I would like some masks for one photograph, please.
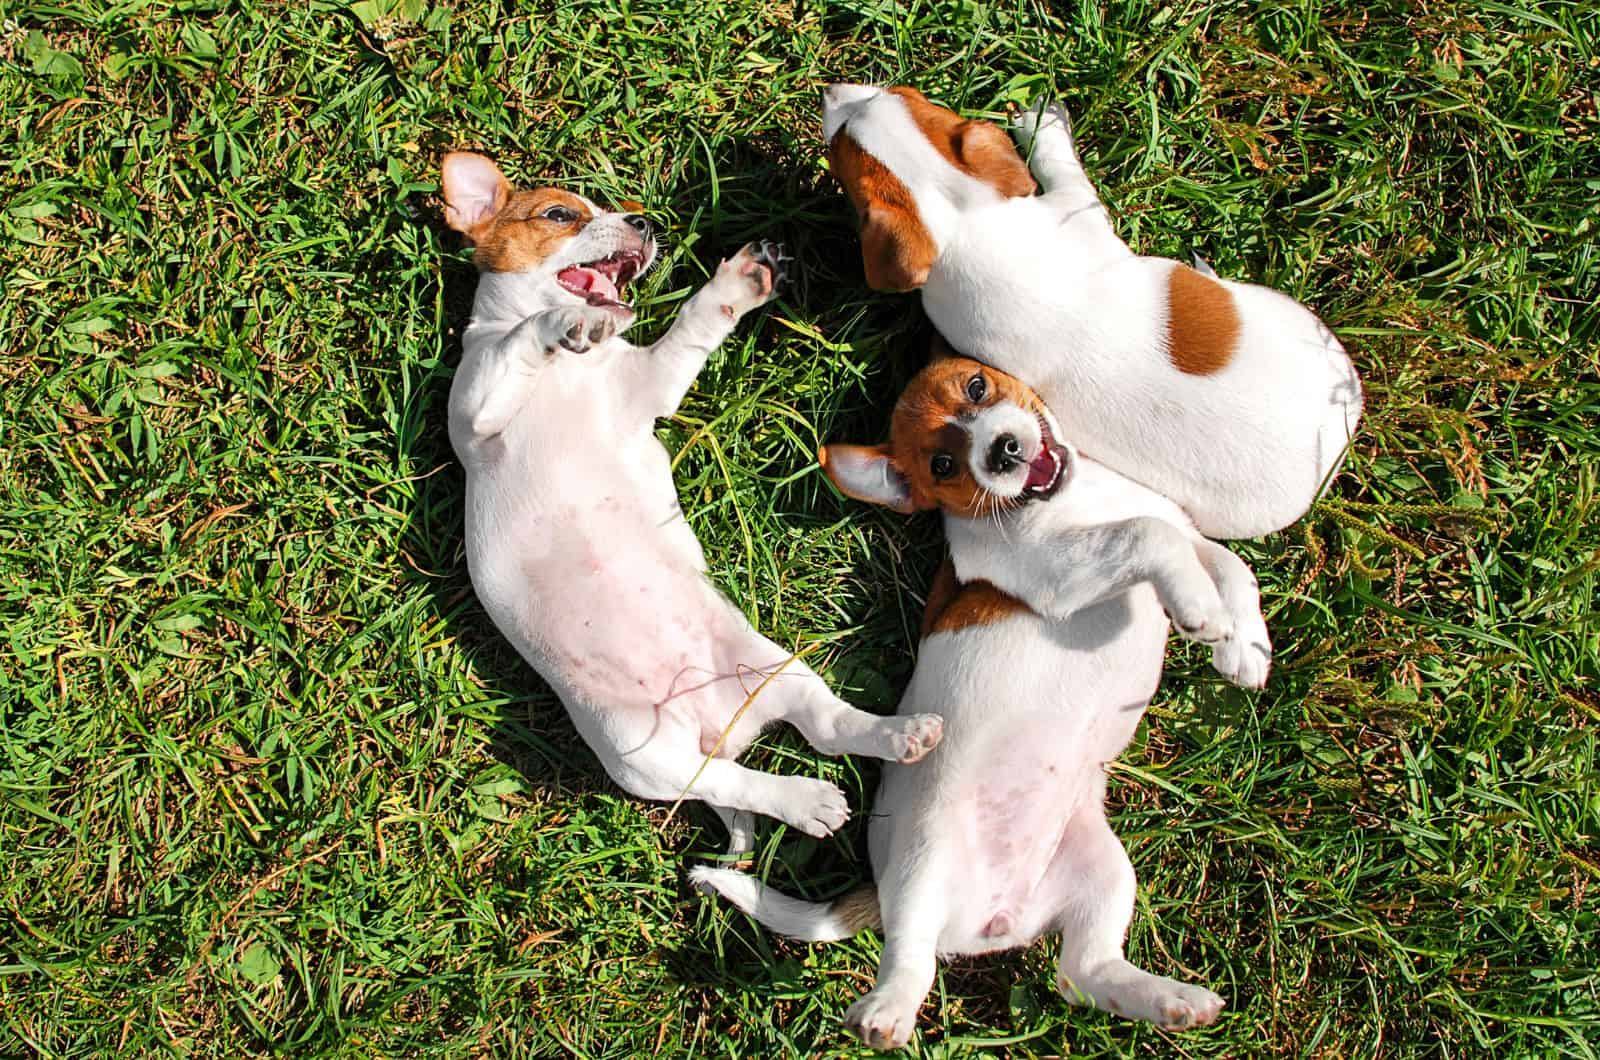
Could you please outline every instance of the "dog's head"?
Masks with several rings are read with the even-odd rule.
[[[824,89],[824,136],[828,143],[830,169],[855,206],[861,226],[863,256],[867,283],[876,290],[905,291],[922,286],[963,211],[1005,199],[1033,195],[1037,185],[1005,131],[991,123],[966,119],[931,102],[914,88],[834,84]]]
[[[998,514],[1053,496],[1070,480],[1076,462],[1072,448],[1060,440],[1057,423],[1038,395],[1019,380],[965,357],[952,356],[935,359],[909,383],[893,411],[889,442],[879,446],[827,445],[818,456],[829,477],[845,495],[907,513],[935,508],[970,519]]]
[[[442,162],[442,186],[447,224],[464,235],[474,247],[474,262],[482,272],[522,274],[549,281],[552,304],[565,300],[608,308],[619,315],[631,317],[633,311],[622,299],[627,283],[646,271],[655,260],[656,246],[650,222],[625,203],[624,211],[606,212],[585,197],[551,186],[525,190],[515,188],[490,159],[472,152],[451,152]]]

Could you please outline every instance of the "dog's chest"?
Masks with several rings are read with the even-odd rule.
[[[678,505],[668,455],[644,418],[629,418],[628,396],[616,388],[621,381],[600,358],[586,362],[574,358],[575,364],[552,365],[520,414],[469,463],[468,546],[486,563],[515,563],[522,575],[540,582],[605,579],[626,581],[635,577],[639,568],[676,560],[697,568],[704,562]]]

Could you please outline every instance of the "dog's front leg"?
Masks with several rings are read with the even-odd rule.
[[[785,277],[788,258],[779,244],[766,241],[748,244],[719,266],[712,280],[691,297],[665,335],[632,361],[641,412],[651,419],[673,415],[713,350],[727,338],[743,315],[771,300]]]
[[[1073,529],[1039,542],[1020,541],[1002,551],[983,547],[959,547],[961,531],[946,525],[958,578],[964,583],[981,579],[1028,604],[1038,614],[1064,619],[1089,606],[1118,595],[1145,581],[1150,583],[1182,636],[1213,646],[1234,637],[1234,620],[1195,550],[1191,537],[1174,524],[1152,517],[1137,517],[1123,521]]]
[[[546,310],[530,315],[499,339],[466,359],[458,371],[465,374],[461,391],[451,395],[451,417],[463,420],[473,441],[484,441],[501,433],[525,404],[543,367],[553,358],[564,353],[581,354],[613,337],[621,323],[613,312],[599,307],[577,306]]]
[[[1212,660],[1214,668],[1233,683],[1242,687],[1258,689],[1264,686],[1271,666],[1272,649],[1268,630],[1261,611],[1258,583],[1250,567],[1225,547],[1203,538],[1198,538],[1193,542],[1197,556],[1215,585],[1233,620],[1235,634],[1233,638],[1213,645]]]

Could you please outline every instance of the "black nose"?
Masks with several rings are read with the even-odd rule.
[[[987,454],[987,465],[990,472],[996,474],[1002,474],[1010,470],[1021,461],[1022,451],[1019,441],[1012,434],[1004,434],[995,438]]]
[[[624,216],[624,221],[638,232],[641,237],[647,239],[651,236],[653,229],[649,220],[640,214],[629,214]]]

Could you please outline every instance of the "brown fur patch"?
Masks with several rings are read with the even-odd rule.
[[[938,251],[905,184],[875,157],[861,148],[842,127],[829,144],[830,171],[852,201],[861,223],[863,261],[867,282],[874,290],[905,291],[923,286]],[[930,143],[953,166],[1010,197],[1031,195],[1038,189],[1026,165],[1003,130],[988,122],[964,120],[948,109],[932,104],[919,91],[905,86],[888,89],[903,100],[913,120]]]
[[[1169,275],[1168,355],[1175,367],[1187,374],[1205,375],[1219,371],[1229,363],[1236,347],[1240,329],[1240,318],[1231,293],[1218,282],[1185,265],[1177,265]]]
[[[919,91],[908,86],[896,86],[887,90],[900,97],[928,141],[955,167],[992,187],[1006,198],[1033,195],[1037,186],[1026,164],[1005,132],[997,126],[984,121],[963,119],[954,112],[931,102]]]
[[[1026,604],[984,581],[963,584],[957,580],[952,561],[946,557],[937,573],[929,592],[920,634],[924,638],[934,633],[951,632],[977,625],[986,625],[1018,613],[1032,611]]]
[[[1023,602],[1003,592],[987,582],[977,581],[964,586],[958,595],[933,623],[931,633],[951,632],[974,626],[991,624],[1017,613],[1031,613],[1031,609]]]
[[[1043,406],[1037,395],[1021,381],[965,357],[951,356],[931,362],[906,386],[892,414],[890,438],[887,449],[896,468],[907,480],[914,509],[940,509],[967,516],[986,515],[997,500],[981,488],[970,472],[967,433],[950,421],[1006,399],[1025,409],[1041,410]],[[942,480],[934,477],[931,463],[940,454],[949,454],[956,462],[956,474]],[[988,389],[982,401],[974,403],[967,396],[966,387],[974,375],[983,375]]]
[[[952,560],[947,555],[936,572],[928,590],[926,603],[919,633],[919,637],[926,637],[933,630],[935,622],[960,592],[961,585],[956,576]]]
[[[832,139],[829,151],[830,171],[854,204],[860,221],[864,269],[868,285],[876,291],[907,291],[922,286],[937,255],[936,247],[921,218],[909,190],[881,162],[858,146],[842,128]]]
[[[579,233],[592,218],[592,210],[579,196],[557,188],[545,187],[536,189],[513,191],[504,207],[490,219],[466,233],[475,246],[474,262],[482,272],[517,272],[535,268],[564,242]],[[553,206],[562,206],[575,213],[576,219],[570,222],[559,222],[540,217],[541,212]]]
[[[863,884],[831,902],[831,912],[853,933],[869,928],[877,929],[882,926],[881,914],[876,887],[871,884]]]

